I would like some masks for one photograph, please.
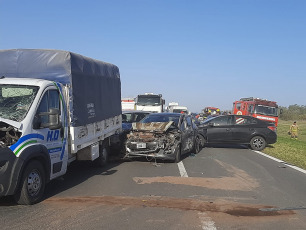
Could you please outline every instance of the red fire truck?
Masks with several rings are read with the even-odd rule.
[[[276,102],[263,99],[262,99],[250,97],[248,98],[242,98],[239,100],[234,102],[233,105],[233,114],[242,115],[247,115],[255,117],[262,120],[273,122],[274,122],[276,127],[278,123],[278,106]]]

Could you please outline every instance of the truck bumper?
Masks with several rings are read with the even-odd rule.
[[[8,148],[0,148],[0,197],[3,196],[12,195],[14,192],[18,181],[13,179],[13,171],[17,159],[13,152]]]

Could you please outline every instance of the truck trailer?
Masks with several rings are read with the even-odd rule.
[[[102,166],[107,163],[111,136],[121,131],[121,86],[119,70],[117,66],[67,51],[35,49],[16,49],[12,50],[0,50],[0,196],[13,195],[18,204],[33,204],[42,201],[46,183],[65,174],[70,163],[76,160],[83,161],[93,161]]]

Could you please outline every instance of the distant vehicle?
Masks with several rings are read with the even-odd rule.
[[[205,119],[209,116],[213,116],[219,114],[220,114],[220,109],[216,107],[206,107],[202,110],[203,118]]]
[[[165,101],[162,97],[162,94],[145,93],[137,96],[135,102],[136,105],[135,110],[143,111],[147,111],[151,112],[160,113],[164,111],[163,107],[165,103]]]
[[[206,143],[217,143],[240,144],[245,144],[249,145],[254,150],[261,150],[265,148],[267,144],[274,144],[277,140],[276,128],[274,123],[269,123],[253,117],[248,116],[234,115],[223,115],[209,119],[208,119],[202,123],[199,127],[205,138]]]
[[[182,113],[189,114],[188,108],[185,106],[173,106],[169,111],[169,112],[176,113]]]
[[[258,118],[259,119],[271,122],[274,122],[276,127],[278,125],[278,121],[279,111],[277,103],[275,101],[271,101],[257,98],[250,97],[248,98],[242,98],[239,100],[234,102],[233,105],[233,114],[242,115],[246,115]]]
[[[138,111],[134,110],[136,111],[123,111],[122,114],[122,130],[125,131],[130,131],[132,128],[132,123],[135,122],[139,122],[145,117],[149,114],[151,113],[147,111]]]
[[[133,123],[133,128],[127,138],[126,147],[126,156],[129,157],[154,157],[153,158],[170,160],[173,162],[179,162],[182,154],[190,152],[199,153],[201,146],[201,138],[205,137],[200,137],[196,125],[194,125],[190,116],[184,114],[174,113],[151,113],[139,123]]]
[[[121,98],[121,103],[122,111],[133,110],[135,110],[135,99],[133,98],[123,98],[122,100]]]

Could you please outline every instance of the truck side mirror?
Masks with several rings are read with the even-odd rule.
[[[44,123],[40,122],[40,127],[46,128],[50,128],[48,129],[53,130],[58,129],[62,127],[62,125],[60,121],[60,110],[56,108],[51,108],[50,107],[49,112],[43,112],[38,114],[39,117],[44,116],[48,116],[49,123]],[[33,127],[35,124],[35,119],[34,117],[34,122]]]
[[[283,109],[280,109],[279,112],[281,115],[283,113]]]

